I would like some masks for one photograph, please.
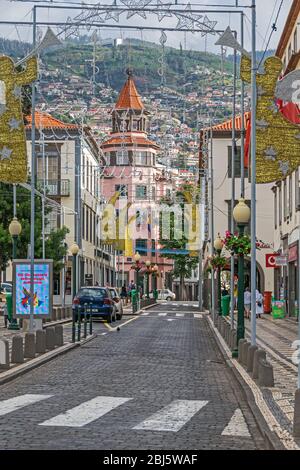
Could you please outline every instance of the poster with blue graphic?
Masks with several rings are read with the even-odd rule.
[[[33,302],[34,308],[34,316],[37,318],[45,318],[50,316],[52,308],[52,261],[50,260],[35,262],[34,269],[34,291],[32,296],[31,291],[31,266],[28,260],[18,260],[13,263],[13,298],[14,316],[21,318],[30,318],[31,302]]]

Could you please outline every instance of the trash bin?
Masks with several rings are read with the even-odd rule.
[[[6,300],[7,316],[10,323],[11,323],[13,318],[13,313],[12,298],[12,294],[10,293],[6,293],[5,298],[6,296]]]
[[[270,291],[265,291],[264,294],[264,300],[263,304],[264,308],[264,313],[271,313],[272,309],[272,292]]]
[[[222,314],[223,316],[227,316],[229,315],[230,307],[230,296],[228,295],[226,295],[221,298],[221,306]]]
[[[136,289],[132,289],[131,292],[132,309],[132,312],[135,313],[138,309],[138,304],[137,306],[138,300],[137,293]]]

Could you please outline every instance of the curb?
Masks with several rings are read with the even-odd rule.
[[[214,326],[211,319],[207,317],[207,321],[217,345],[223,356],[226,364],[230,369],[233,373],[236,379],[240,385],[249,406],[267,446],[267,450],[287,450],[275,431],[271,430],[260,409],[255,400],[254,392],[244,379],[235,366],[235,363],[228,356],[218,336],[215,331]]]
[[[69,351],[73,349],[81,346],[95,338],[98,335],[93,334],[90,336],[80,341],[80,343],[68,343],[52,351],[43,354],[25,363],[15,367],[12,369],[5,372],[1,373],[0,378],[0,385],[2,385],[42,365],[59,356],[64,354]]]

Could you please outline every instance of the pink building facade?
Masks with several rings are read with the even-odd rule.
[[[115,205],[116,218],[126,203],[130,206],[127,210],[127,221],[135,215],[135,219],[130,226],[130,234],[133,240],[132,256],[123,256],[123,252],[117,256],[118,286],[124,281],[127,285],[131,280],[135,281],[135,271],[131,268],[134,261],[133,255],[137,252],[141,255],[140,264],[142,264],[141,275],[144,271],[146,259],[158,266],[157,288],[161,288],[170,284],[167,278],[173,267],[173,261],[160,257],[158,240],[159,236],[157,210],[160,199],[169,194],[172,188],[172,181],[164,176],[164,171],[157,166],[156,158],[160,146],[148,139],[147,132],[149,120],[149,113],[144,107],[136,88],[131,72],[127,71],[128,77],[121,91],[116,104],[112,112],[112,131],[108,139],[101,146],[107,166],[103,180],[102,191],[104,198],[108,201],[117,191],[120,195]]]

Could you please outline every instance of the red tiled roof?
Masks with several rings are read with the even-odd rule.
[[[126,109],[141,110],[145,108],[138,93],[133,79],[131,75],[129,75],[119,95],[118,100],[115,106],[115,109]]]
[[[221,132],[232,131],[232,119],[219,124],[218,124],[212,127],[213,132],[214,131],[219,131]],[[237,116],[235,119],[235,127],[236,131],[240,131],[241,129],[242,121],[241,116]],[[246,129],[251,116],[251,112],[246,112],[244,115],[244,125]]]
[[[157,144],[150,140],[145,137],[140,137],[132,135],[128,135],[130,136],[118,137],[120,136],[113,137],[102,143],[101,147],[105,146],[120,145],[123,143],[125,144],[134,145],[145,145],[149,147],[157,148],[158,150],[159,146]]]
[[[52,129],[50,128],[63,129],[78,129],[78,125],[75,124],[65,123],[53,117],[49,114],[40,112],[41,111],[35,111],[35,125],[37,128]],[[31,128],[32,117],[31,114],[25,117],[28,123],[25,128]]]

